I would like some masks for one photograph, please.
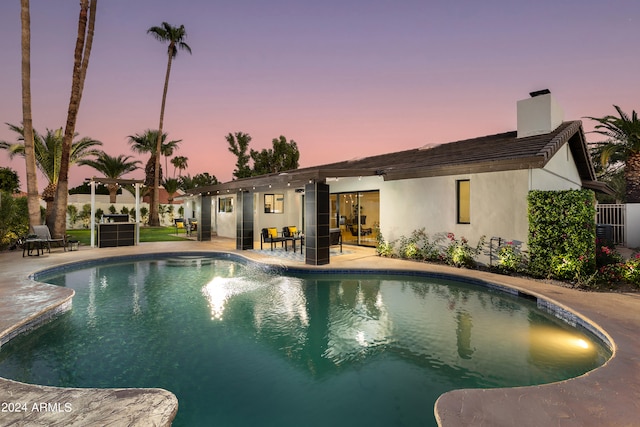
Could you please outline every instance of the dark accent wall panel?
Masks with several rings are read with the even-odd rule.
[[[210,195],[201,195],[201,201],[200,218],[198,218],[198,241],[211,241],[211,217],[212,219],[211,210],[211,201],[212,199]]]
[[[329,210],[330,206],[329,197],[329,186],[324,183],[313,183],[305,185],[305,263],[309,265],[322,265],[329,264],[330,247],[329,230]]]
[[[247,192],[238,193],[237,199],[236,216],[236,249],[241,250],[246,250],[253,249],[254,243],[254,234],[253,230],[254,224],[253,216],[254,204],[254,197],[253,193]]]

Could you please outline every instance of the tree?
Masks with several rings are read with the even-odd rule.
[[[164,21],[159,27],[155,26],[148,29],[147,32],[163,43],[168,42],[168,60],[161,105],[160,116],[156,146],[156,153],[161,153],[161,137],[163,129],[163,123],[165,107],[172,61],[176,57],[178,50],[185,50],[191,53],[191,48],[183,41],[186,37],[186,31],[184,25],[178,27],[174,27]],[[150,218],[149,223],[153,226],[159,226],[160,224],[158,215],[159,185],[161,181],[160,174],[159,157],[156,156],[155,163],[153,190],[150,207]]]
[[[47,204],[47,216],[46,223],[53,228],[53,207],[59,181],[59,173],[62,162],[62,153],[63,139],[62,128],[55,130],[46,129],[46,135],[42,136],[33,129],[34,143],[34,150],[37,167],[48,181],[48,185],[43,189],[42,198]],[[102,145],[102,143],[89,137],[85,137],[72,144],[69,163],[73,165],[81,160],[101,153],[96,147]],[[24,128],[11,124],[7,124],[11,130],[17,133],[19,142],[15,143],[0,141],[0,148],[8,151],[11,159],[17,155],[24,156],[26,152],[26,147],[24,135]],[[40,217],[40,212],[38,207],[38,217]],[[65,220],[66,218],[66,206],[65,208]]]
[[[176,169],[180,171],[179,175],[180,177],[182,171],[187,169],[188,165],[188,158],[184,156],[175,156],[171,161],[171,162],[174,167],[174,175],[173,173],[174,179],[176,174]]]
[[[17,172],[12,169],[5,167],[0,167],[0,191],[4,191],[10,193],[15,194],[20,192],[20,181]]]
[[[72,141],[75,135],[75,128],[87,71],[94,34],[97,0],[81,0],[76,45],[74,53],[74,60],[71,91],[61,155],[61,160],[55,204],[52,214],[53,225],[52,236],[60,236],[66,234],[66,209],[68,197],[68,175],[70,164]]]
[[[15,197],[8,192],[0,191],[0,250],[3,250],[15,243],[17,239],[28,234],[29,224],[27,201],[27,197]],[[38,218],[41,212],[38,209]]]
[[[180,183],[180,188],[184,191],[195,188],[218,184],[218,179],[214,176],[206,172],[195,175],[193,178],[189,175],[179,177]]]
[[[131,148],[134,152],[144,154],[149,153],[150,157],[145,166],[145,186],[152,187],[154,183],[156,166],[157,165],[159,169],[159,175],[161,179],[163,174],[160,164],[156,162],[157,158],[156,154],[157,150],[156,143],[158,138],[159,132],[155,130],[148,129],[141,134],[131,135],[128,137]],[[164,132],[161,136],[161,142],[165,141],[168,135]]]
[[[633,110],[631,116],[622,111],[619,106],[613,105],[620,117],[609,115],[601,118],[587,117],[599,123],[593,132],[607,137],[607,141],[596,143],[596,150],[600,150],[600,157],[602,165],[614,165],[618,162],[624,164],[624,177],[626,184],[626,203],[640,203],[640,124],[637,113]]]
[[[124,175],[138,169],[139,160],[131,161],[131,156],[120,155],[116,157],[112,157],[104,152],[101,152],[96,159],[90,159],[80,160],[77,164],[90,166],[103,174],[106,178],[119,179]],[[106,186],[109,189],[110,203],[116,203],[116,198],[119,185],[116,183],[110,183]]]
[[[604,182],[615,191],[613,195],[606,194],[600,192],[596,193],[596,197],[599,203],[620,203],[625,200],[626,186],[624,175],[624,162],[618,159],[618,155],[609,156],[608,161],[603,163],[602,158],[602,150],[606,145],[591,142],[589,151],[598,181]]]
[[[234,178],[244,178],[252,176],[252,172],[249,164],[250,156],[248,153],[248,147],[252,137],[248,134],[240,132],[236,132],[235,134],[229,133],[226,137],[226,139],[229,144],[228,150],[237,157],[236,168],[233,173]]]
[[[254,161],[253,172],[253,176],[280,172],[299,168],[299,158],[300,154],[296,142],[292,139],[289,143],[283,135],[272,140],[273,149],[264,149],[259,152],[251,149],[251,157]]]
[[[30,15],[29,0],[21,0],[21,72],[22,94],[23,124],[25,128],[25,156],[27,187],[27,201],[29,221],[29,226],[40,225],[40,207],[38,197],[38,190],[35,155],[34,148],[34,140],[32,120],[30,76]]]
[[[172,140],[174,141],[169,141],[161,144],[161,155],[165,157],[165,172],[168,173],[168,157],[172,156],[174,152],[178,147],[179,143],[183,141],[181,140]]]
[[[178,191],[180,184],[178,180],[178,179],[173,178],[169,178],[164,181],[163,185],[168,194],[168,202],[172,204],[174,197],[175,193]]]

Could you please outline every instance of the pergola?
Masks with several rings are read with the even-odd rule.
[[[140,215],[140,184],[144,184],[144,180],[122,179],[118,179],[102,177],[93,177],[85,179],[89,184],[91,189],[91,223],[90,227],[91,231],[90,233],[91,237],[91,247],[95,248],[95,188],[96,184],[107,184],[128,185],[134,185],[135,189],[136,235],[134,244],[139,245]]]

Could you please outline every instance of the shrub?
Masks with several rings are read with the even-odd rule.
[[[9,193],[4,191],[0,191],[0,249],[5,249],[15,243],[17,239],[27,234],[29,229],[29,221],[27,201],[27,197],[21,197],[15,198]]]
[[[472,267],[476,264],[475,259],[480,253],[485,241],[485,236],[482,236],[474,249],[468,244],[468,240],[463,237],[458,240],[453,233],[448,233],[447,236],[449,243],[445,250],[444,257],[444,261],[448,264],[458,267]]]
[[[625,263],[624,264],[622,270],[623,277],[627,282],[636,286],[640,286],[640,254],[636,254],[636,255]]]
[[[591,275],[595,272],[595,219],[594,193],[589,190],[569,190],[567,191],[531,191],[528,196],[529,212],[529,273],[537,277],[545,276],[573,280]]]
[[[498,249],[498,269],[502,272],[519,272],[525,270],[526,258],[522,251],[520,246],[511,241],[508,241]]]

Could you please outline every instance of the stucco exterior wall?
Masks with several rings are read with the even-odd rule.
[[[262,228],[276,227],[280,232],[284,226],[297,226],[298,230],[302,230],[302,193],[296,193],[294,189],[279,190],[281,189],[270,192],[254,194],[254,222],[255,226],[254,233],[254,241],[260,242],[260,232]],[[284,194],[284,209],[283,213],[265,213],[264,208],[264,194]]]
[[[535,169],[531,170],[531,184],[530,188],[533,190],[573,190],[581,188],[581,181],[573,156],[570,151],[567,143],[558,150],[558,151],[549,161],[543,169]]]
[[[509,240],[526,241],[528,231],[527,214],[528,170],[513,171],[426,178],[385,182],[381,189],[381,231],[386,240],[394,240],[404,236],[409,236],[413,231],[423,227],[430,235],[452,232],[458,237],[465,236],[473,247],[483,234],[486,238],[499,237]],[[470,224],[458,224],[456,214],[456,180],[469,179],[471,190],[470,202],[471,218]]]

